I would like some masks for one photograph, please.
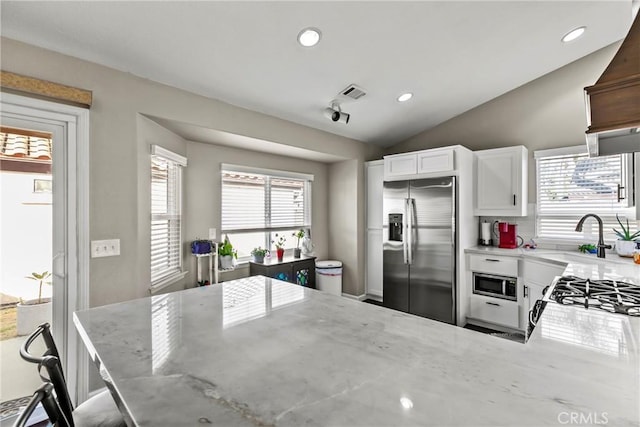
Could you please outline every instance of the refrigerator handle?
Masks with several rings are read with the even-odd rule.
[[[408,247],[407,243],[408,237],[408,199],[404,199],[404,220],[402,234],[403,258],[404,264],[408,264]]]
[[[407,248],[408,256],[408,264],[412,265],[413,261],[413,232],[414,204],[414,199],[409,197],[408,202],[408,234],[407,232],[408,238]]]

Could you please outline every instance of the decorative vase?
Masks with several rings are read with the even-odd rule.
[[[299,248],[294,248],[294,258],[300,258],[301,256],[301,249]]]
[[[263,263],[264,261],[264,255],[259,255],[255,254],[253,255],[252,255],[254,264],[255,263]]]
[[[636,249],[636,242],[632,240],[626,241],[628,240],[617,240],[615,246],[616,251],[619,256],[624,257],[633,257],[634,250]]]
[[[277,248],[277,257],[278,261],[282,261],[284,256],[284,248]]]
[[[16,327],[18,336],[22,336],[30,334],[36,329],[36,327],[43,323],[52,321],[52,303],[50,298],[42,298],[43,303],[37,304],[37,299],[22,302],[17,304],[16,315]]]

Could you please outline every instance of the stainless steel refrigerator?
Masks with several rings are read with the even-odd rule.
[[[456,208],[457,202],[455,177],[446,177],[405,181],[385,182],[383,196],[383,306],[455,325],[456,313],[456,261],[455,252]]]

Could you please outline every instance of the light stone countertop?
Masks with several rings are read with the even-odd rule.
[[[91,356],[134,425],[159,426],[201,426],[209,423],[222,426],[509,426],[569,425],[571,419],[615,426],[638,426],[640,421],[640,368],[639,363],[640,319],[621,316],[583,319],[584,310],[546,311],[527,345],[260,276],[254,277],[86,310],[74,314],[75,324]],[[593,329],[584,322],[598,322],[607,329]]]

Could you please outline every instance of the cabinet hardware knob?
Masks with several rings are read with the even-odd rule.
[[[489,302],[487,300],[486,304],[494,306],[498,306],[499,308],[500,304],[497,303]]]
[[[496,259],[492,259],[486,258],[485,261],[492,262],[500,262],[500,260]]]
[[[513,205],[516,206],[516,194],[513,194]]]

